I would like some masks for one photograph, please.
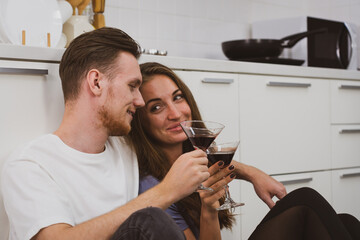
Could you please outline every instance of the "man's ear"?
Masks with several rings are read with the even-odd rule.
[[[87,77],[87,83],[89,87],[89,89],[95,96],[101,95],[102,89],[102,80],[101,76],[102,74],[96,69],[92,69],[88,72]]]

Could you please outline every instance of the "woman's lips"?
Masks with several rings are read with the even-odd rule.
[[[173,125],[167,128],[167,130],[172,131],[182,131],[182,129],[180,125],[181,124],[175,124],[177,125]]]

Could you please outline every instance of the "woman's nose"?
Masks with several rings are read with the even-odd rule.
[[[169,106],[168,104],[168,118],[171,119],[177,119],[181,116],[181,112],[179,110],[174,104],[170,104]]]

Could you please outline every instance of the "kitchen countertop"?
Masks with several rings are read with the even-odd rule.
[[[360,81],[360,71],[311,67],[293,66],[274,64],[256,63],[220,60],[191,58],[164,56],[142,55],[139,60],[140,63],[154,61],[158,62],[177,70],[190,70],[216,72],[255,74],[281,76],[306,77],[331,79],[354,80]],[[43,62],[58,63],[65,49],[33,47],[22,46],[6,44],[0,44],[0,60],[13,60],[34,61]]]

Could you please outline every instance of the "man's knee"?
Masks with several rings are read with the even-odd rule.
[[[137,211],[132,214],[119,228],[114,235],[112,239],[114,240],[123,239],[185,239],[182,231],[173,220],[166,212],[159,208],[152,207],[148,207]]]

